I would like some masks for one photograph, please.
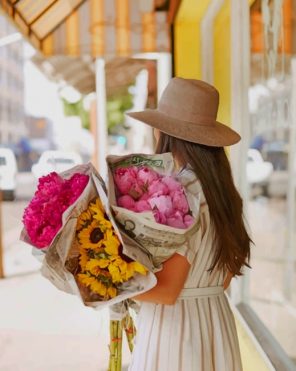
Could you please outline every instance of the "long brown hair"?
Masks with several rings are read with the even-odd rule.
[[[182,166],[189,164],[192,168],[200,182],[209,208],[210,218],[215,231],[214,246],[214,259],[210,271],[216,266],[219,268],[225,268],[234,275],[242,275],[241,269],[244,265],[249,267],[250,253],[250,245],[252,242],[245,228],[243,213],[243,202],[234,184],[229,162],[223,147],[213,147],[197,144],[172,137],[160,131],[160,136],[157,144],[156,153],[172,152],[173,155]]]

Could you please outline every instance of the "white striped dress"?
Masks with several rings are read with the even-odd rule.
[[[177,252],[187,258],[191,266],[190,271],[183,290],[175,305],[163,305],[143,302],[137,320],[137,335],[129,371],[242,371],[241,359],[237,334],[233,315],[226,296],[223,291],[223,283],[226,277],[226,272],[215,270],[211,273],[207,272],[212,263],[212,253],[213,235],[210,223],[208,207],[199,184],[201,227],[194,237],[190,248],[186,247]]]

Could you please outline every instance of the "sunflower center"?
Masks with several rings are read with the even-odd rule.
[[[94,228],[90,234],[90,239],[92,243],[97,243],[104,238],[104,235],[100,229],[101,228]]]

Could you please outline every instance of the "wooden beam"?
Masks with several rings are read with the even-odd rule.
[[[169,9],[167,15],[167,20],[169,24],[172,24],[174,21],[180,5],[181,4],[181,0],[171,0],[169,4]]]
[[[53,5],[59,1],[60,0],[54,0],[51,4],[47,6],[44,10],[35,17],[28,25],[30,27],[37,21],[46,13],[48,12]]]
[[[45,35],[41,38],[41,42],[42,42],[51,34],[56,30],[73,14],[77,11],[86,0],[82,0],[79,4],[75,6],[67,16],[66,16],[55,26]]]

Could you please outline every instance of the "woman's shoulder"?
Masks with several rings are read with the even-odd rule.
[[[185,190],[188,202],[192,210],[193,215],[197,217],[200,212],[200,207],[206,204],[206,200],[204,195],[200,181],[197,176],[193,169],[188,166],[186,166],[177,174],[178,180],[183,186]]]
[[[204,194],[203,193],[202,187],[197,175],[189,165],[185,166],[187,167],[182,168],[180,172],[176,175],[179,181],[183,186],[186,190],[186,191],[191,193],[192,194],[197,196],[198,197],[202,197],[200,196]]]

